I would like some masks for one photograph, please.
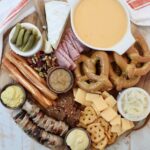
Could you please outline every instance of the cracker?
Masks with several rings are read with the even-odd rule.
[[[87,126],[80,122],[77,124],[77,127],[80,127],[86,129],[87,127]]]
[[[94,142],[92,145],[95,149],[99,150],[103,150],[107,145],[108,141],[107,137],[105,136],[100,142],[96,144]]]
[[[109,128],[109,123],[102,118],[101,117],[99,118],[94,122],[99,123],[100,123],[102,127],[103,127],[105,132],[107,132]]]
[[[87,128],[87,131],[90,133],[91,137],[91,141],[95,143],[98,143],[105,137],[104,130],[100,123],[92,123],[94,124],[90,124]]]
[[[115,140],[116,142],[118,135],[117,137],[117,133],[112,133],[110,127],[108,131],[106,134],[106,135],[108,139],[108,145],[110,145],[114,143],[115,143]]]
[[[97,118],[97,116],[95,110],[91,107],[86,107],[82,113],[81,114],[79,121],[82,125],[86,125],[85,126],[90,124],[94,122]]]

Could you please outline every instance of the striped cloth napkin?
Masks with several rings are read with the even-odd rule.
[[[137,25],[142,26],[150,26],[150,0],[126,0],[128,9],[130,14],[131,21]]]
[[[3,52],[3,36],[4,34],[7,30],[18,22],[22,20],[22,19],[30,14],[35,10],[34,8],[31,0],[13,0],[13,3],[12,0],[1,0],[0,3],[0,9],[1,7],[0,16],[0,63],[1,65],[1,61]]]

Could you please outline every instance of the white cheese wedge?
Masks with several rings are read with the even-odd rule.
[[[62,35],[65,27],[70,10],[70,7],[68,3],[67,2],[57,1],[52,1],[45,3],[45,8],[46,16],[48,31],[48,39],[54,49],[57,49],[58,46]]]

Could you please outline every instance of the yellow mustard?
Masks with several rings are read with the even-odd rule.
[[[1,99],[5,105],[6,105],[12,108],[18,107],[24,100],[25,94],[22,88],[16,85],[12,85],[8,87],[1,93]]]

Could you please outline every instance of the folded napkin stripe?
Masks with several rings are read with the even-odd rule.
[[[0,24],[0,27],[4,26],[6,24],[17,15],[20,10],[26,6],[26,4],[30,1],[28,0],[23,0],[19,3],[18,4],[13,10],[12,8],[12,10],[8,16],[7,18],[6,16],[6,18],[2,24]]]
[[[140,9],[142,8],[150,5],[150,0],[127,0],[127,2],[130,6],[131,8],[135,10]]]

